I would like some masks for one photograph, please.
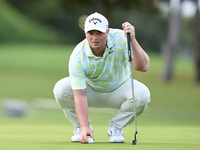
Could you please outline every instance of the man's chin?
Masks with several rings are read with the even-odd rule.
[[[94,50],[97,50],[101,47],[97,46],[92,46],[93,51]]]

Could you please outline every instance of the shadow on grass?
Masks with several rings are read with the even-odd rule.
[[[130,144],[130,145],[132,144],[127,142],[123,143],[116,143],[102,142],[95,142],[92,144],[88,144],[90,143],[83,144],[79,142],[64,141],[60,141],[48,142],[42,142],[41,140],[41,144],[42,143],[50,144],[48,143],[60,145],[64,144],[69,145],[113,145],[111,144],[115,145]]]
[[[191,145],[197,146],[199,145],[200,147],[200,144],[188,143],[177,143],[179,142],[175,143],[158,143],[160,142],[156,143],[157,142],[153,143],[144,143],[146,142],[139,143],[135,144],[137,145],[132,145],[132,144],[132,142],[118,143],[102,142],[95,142],[92,144],[83,144],[79,142],[63,141],[59,141],[55,142],[44,142],[47,144],[51,143],[52,144],[56,144],[61,145],[59,144],[63,145],[61,144],[72,145],[130,145],[134,146],[132,147],[137,146],[170,146],[168,145],[173,146],[180,146],[180,145],[184,146]]]

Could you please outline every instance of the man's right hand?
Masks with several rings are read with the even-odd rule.
[[[91,128],[87,127],[85,128],[81,128],[82,132],[81,133],[80,142],[86,144],[84,143],[88,143],[87,135],[88,136],[90,136],[94,141],[95,139],[93,133],[90,129]]]

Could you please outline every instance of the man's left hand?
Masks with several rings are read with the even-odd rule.
[[[126,22],[122,24],[122,27],[124,31],[124,34],[127,38],[127,33],[130,33],[131,41],[135,39],[135,30],[134,26],[129,23],[130,22]]]

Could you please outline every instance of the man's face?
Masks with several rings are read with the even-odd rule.
[[[101,31],[93,30],[89,31],[86,33],[85,34],[89,44],[93,51],[101,51],[105,50],[107,42],[108,32],[109,34],[109,28],[105,33],[99,32]]]

